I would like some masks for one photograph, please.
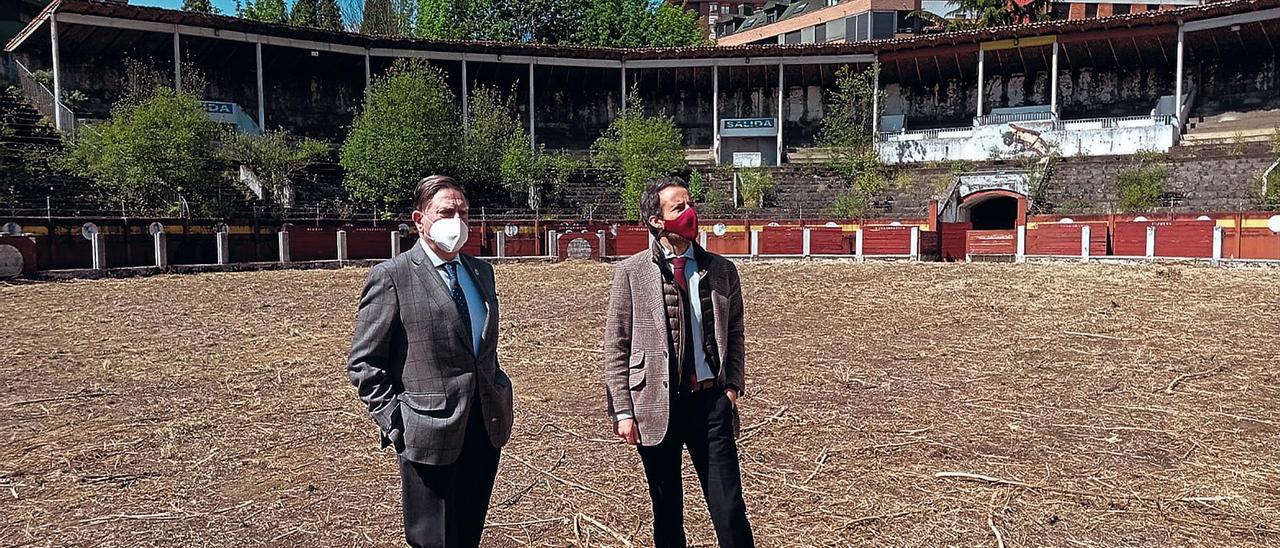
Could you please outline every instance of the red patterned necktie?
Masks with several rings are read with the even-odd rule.
[[[677,286],[687,295],[689,293],[688,280],[685,274],[685,269],[687,261],[687,257],[683,256],[677,256],[672,259],[673,273]]]

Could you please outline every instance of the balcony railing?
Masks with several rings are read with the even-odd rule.
[[[44,84],[39,82],[31,71],[15,58],[13,62],[17,69],[17,75],[20,86],[26,98],[33,103],[39,113],[52,122],[69,138],[75,139],[78,128],[78,120],[68,107],[55,99],[54,95]]]

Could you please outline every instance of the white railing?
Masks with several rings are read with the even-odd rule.
[[[935,139],[946,138],[966,138],[971,136],[973,132],[973,128],[959,127],[955,128],[942,128],[915,130],[907,130],[895,132],[880,132],[881,140],[902,141]]]
[[[43,84],[38,81],[31,71],[15,58],[13,62],[18,70],[18,79],[24,95],[32,102],[40,114],[54,123],[67,136],[74,139],[78,128],[78,122],[71,110],[62,103],[56,100],[53,93]]]
[[[1042,121],[1046,122],[1055,120],[1055,114],[1049,111],[1035,111],[1031,112],[1021,112],[999,113],[984,115],[978,118],[978,125],[994,125],[1012,122],[1029,122]]]
[[[1114,117],[1061,120],[1054,123],[1053,129],[1057,131],[1104,129],[1139,127],[1147,127],[1173,124],[1173,117],[1168,115]]]

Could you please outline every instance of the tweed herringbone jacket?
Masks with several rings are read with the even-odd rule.
[[[449,290],[420,245],[414,245],[412,249],[371,269],[360,301],[354,335],[346,372],[382,433],[383,446],[392,445],[407,460],[432,465],[447,465],[457,460],[464,442],[468,413],[475,407],[475,394],[479,397],[489,440],[500,449],[509,439],[513,421],[513,398],[510,378],[499,368],[497,351],[499,315],[492,265],[468,256],[458,255],[483,295],[488,312],[479,352],[474,352],[466,328]]]
[[[670,419],[671,399],[670,374],[673,356],[664,301],[663,285],[671,270],[660,267],[661,249],[653,248],[636,254],[617,264],[607,306],[603,348],[607,411],[611,421],[619,412],[630,412],[636,419],[642,446],[659,445],[665,436]],[[722,257],[697,247],[695,252],[703,283],[710,286],[715,339],[720,365],[717,381],[722,385],[744,390],[744,311],[739,277],[735,264]]]

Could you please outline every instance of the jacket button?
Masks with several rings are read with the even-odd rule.
[[[498,420],[497,418],[493,418],[492,417],[491,422],[495,423],[499,421]]]
[[[663,385],[664,388],[668,386],[668,381],[663,381],[662,385]]]

